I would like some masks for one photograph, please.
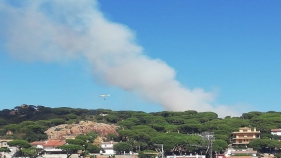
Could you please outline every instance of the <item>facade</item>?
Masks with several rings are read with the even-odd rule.
[[[54,149],[59,146],[61,146],[67,143],[63,140],[48,140],[46,141],[40,141],[32,142],[31,145],[32,146],[36,148],[40,148],[45,150]]]
[[[271,129],[271,134],[274,135],[281,136],[281,129]]]
[[[256,128],[250,129],[252,128],[246,127],[242,127],[244,128],[239,128],[239,131],[237,132],[232,132],[233,137],[232,140],[233,138],[233,143],[231,144],[236,145],[245,145],[250,144],[248,143],[255,139],[259,139],[260,137],[260,131],[257,131]]]
[[[216,158],[226,158],[226,155],[224,154],[216,154]]]
[[[9,142],[13,140],[2,139],[4,140],[0,140],[0,148],[8,148],[9,146],[8,147],[8,142]]]
[[[63,140],[49,140],[45,141],[38,141],[30,143],[33,147],[37,148],[41,148],[43,150],[42,153],[42,157],[47,158],[55,158],[53,157],[62,158],[66,158],[67,156],[65,152],[60,149],[56,148],[59,146],[65,145],[67,143]],[[71,157],[73,157],[72,155]]]
[[[194,155],[190,154],[191,155],[174,155],[166,156],[166,158],[206,158],[206,155],[196,155],[198,154]]]
[[[256,150],[253,150],[253,148],[242,149],[236,150],[238,149],[228,148],[225,153],[226,157],[238,155],[240,154],[252,156],[256,156],[257,152]]]
[[[8,141],[9,142],[13,140],[2,139],[2,141],[0,138],[0,148],[7,148],[11,151],[9,152],[0,152],[0,157],[12,158],[13,156],[17,151],[18,150],[17,147],[11,147],[8,145]]]
[[[102,142],[100,145],[104,152],[102,153],[101,151],[101,154],[112,155],[116,154],[116,150],[115,152],[113,149],[114,144],[116,144],[116,142],[111,141],[109,142]]]

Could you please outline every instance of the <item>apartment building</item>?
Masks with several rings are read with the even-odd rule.
[[[239,145],[243,145],[250,144],[248,143],[255,139],[259,139],[260,137],[260,131],[257,131],[256,128],[243,127],[244,128],[239,128],[239,131],[237,132],[232,132],[233,138],[232,136],[233,143],[231,144]]]

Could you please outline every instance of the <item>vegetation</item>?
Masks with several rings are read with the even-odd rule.
[[[0,148],[0,152],[10,152],[9,148]]]
[[[67,144],[57,147],[59,148],[65,151],[66,151],[67,155],[68,158],[73,154],[78,152],[79,150],[80,152],[80,156],[84,156],[88,154],[89,153],[98,153],[101,149],[99,146],[92,144],[94,139],[96,138],[97,134],[93,133],[95,132],[90,132],[85,135],[82,135],[82,134],[75,137],[75,139],[66,139],[66,142]]]
[[[131,151],[132,148],[130,144],[125,142],[121,142],[117,144],[115,144],[113,149],[119,154],[122,154],[124,152],[129,153],[127,152]]]
[[[33,154],[35,154],[35,152],[31,152],[31,146],[27,141],[18,139],[19,140],[15,140],[8,142],[8,145],[13,147],[17,147],[19,149],[19,153],[18,151],[17,156],[27,156],[27,155],[32,157],[33,155],[35,156],[37,156]]]
[[[71,144],[67,144],[59,147],[57,148],[61,149],[66,152],[67,156],[67,158],[68,158],[73,154],[78,152],[78,150],[83,150],[83,147],[79,145]]]
[[[213,112],[199,112],[192,110],[181,112],[173,112],[167,111],[147,113],[139,111],[114,111],[107,109],[87,110],[89,109],[77,109],[65,107],[55,108],[41,106],[28,105],[24,104],[13,109],[4,109],[0,111],[0,137],[8,139],[20,139],[29,142],[48,139],[44,131],[53,126],[64,124],[77,123],[81,120],[87,120],[96,121],[102,123],[115,124],[119,126],[118,135],[110,134],[106,136],[106,141],[112,141],[121,142],[113,146],[118,152],[127,151],[132,151],[136,152],[148,150],[154,151],[159,150],[159,146],[153,144],[163,144],[165,154],[176,154],[205,153],[208,142],[204,141],[200,135],[203,132],[214,132],[215,139],[213,142],[213,153],[222,153],[232,141],[232,132],[237,131],[241,127],[255,127],[262,132],[261,139],[254,140],[247,146],[253,148],[259,152],[263,152],[274,153],[278,155],[281,144],[278,137],[270,134],[271,129],[281,128],[281,112],[270,111],[266,112],[257,112],[255,111],[242,114],[240,117],[232,117],[228,116],[224,118],[218,118],[217,114]],[[89,133],[86,135],[78,135],[75,140],[67,140],[69,145],[61,146],[62,149],[68,151],[69,155],[74,152],[82,149],[84,153],[91,152],[96,152],[101,149],[97,146],[93,145],[93,141],[97,137],[97,133]],[[27,154],[35,151],[24,147],[22,151]],[[243,148],[243,146],[234,146],[237,148]]]

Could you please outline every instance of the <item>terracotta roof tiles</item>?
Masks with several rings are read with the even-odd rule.
[[[61,146],[67,143],[63,140],[48,140],[46,141],[40,141],[32,142],[31,145],[41,145],[45,147],[54,147]]]

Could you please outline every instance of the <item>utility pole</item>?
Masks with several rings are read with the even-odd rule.
[[[209,152],[210,158],[212,158],[213,145],[213,142],[211,138],[210,143],[210,154]]]
[[[207,143],[208,150],[207,148],[207,152],[209,152],[209,154],[210,158],[212,158],[213,146],[213,140],[215,139],[214,132],[205,132],[201,133],[201,135],[202,139],[207,141],[208,145]]]
[[[163,147],[163,143],[162,145],[162,158],[164,158],[164,154]]]
[[[153,144],[156,146],[161,146],[161,157],[164,158],[164,155],[163,144]]]

